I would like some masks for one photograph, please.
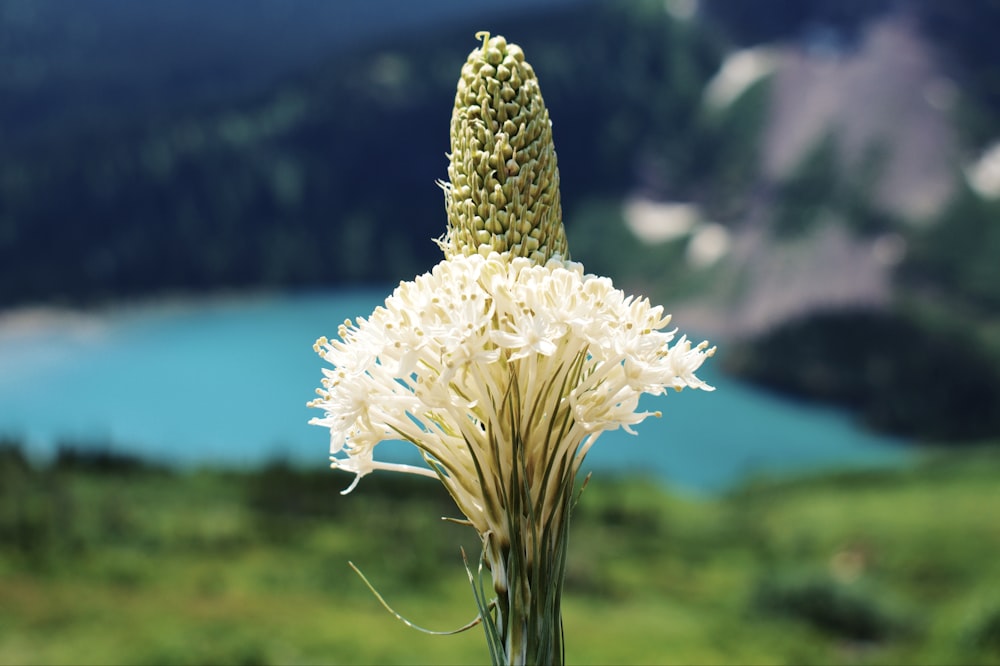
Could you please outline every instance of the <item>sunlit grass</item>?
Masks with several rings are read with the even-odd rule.
[[[480,664],[488,659],[480,628],[454,637],[428,636],[407,628],[384,611],[346,564],[354,560],[398,611],[430,630],[455,629],[472,618],[474,607],[458,547],[477,552],[471,531],[439,520],[454,513],[435,483],[375,478],[354,496],[339,496],[343,479],[328,471],[304,473],[279,467],[248,474],[206,472],[184,475],[145,471],[112,474],[85,467],[20,471],[7,455],[0,478],[0,663],[345,663]],[[942,455],[912,470],[834,475],[758,485],[718,500],[677,497],[646,481],[597,476],[586,489],[574,518],[565,595],[567,661],[582,664],[623,663],[996,663],[1000,655],[1000,454],[983,451]]]

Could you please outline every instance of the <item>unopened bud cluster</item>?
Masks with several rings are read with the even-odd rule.
[[[472,51],[461,71],[451,123],[451,150],[448,172],[450,183],[441,183],[445,191],[449,230],[440,243],[447,257],[495,252],[527,257],[542,265],[555,255],[569,258],[561,211],[558,172],[550,121],[533,68],[525,61],[522,49],[499,36],[490,38],[487,33],[478,33],[484,44]]]

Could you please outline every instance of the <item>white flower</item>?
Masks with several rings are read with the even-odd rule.
[[[645,299],[627,297],[608,279],[584,274],[582,265],[555,258],[540,266],[527,259],[493,253],[451,257],[410,282],[403,282],[369,318],[340,326],[339,341],[318,340],[315,349],[335,367],[324,371],[323,387],[310,405],[324,410],[325,416],[310,422],[330,429],[332,466],[356,474],[356,480],[378,468],[438,476],[479,533],[503,537],[504,490],[518,456],[533,496],[548,511],[546,480],[551,472],[572,477],[599,433],[621,427],[629,430],[653,413],[637,411],[640,395],[687,387],[713,390],[694,373],[713,351],[705,343],[692,347],[684,336],[671,346],[675,331],[663,331],[671,319]],[[418,447],[428,464],[427,469],[375,461],[376,444],[389,439],[405,439]]]

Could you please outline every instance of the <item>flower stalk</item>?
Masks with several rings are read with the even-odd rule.
[[[694,374],[714,350],[667,329],[671,317],[645,299],[625,295],[606,278],[585,274],[582,265],[570,261],[559,201],[559,180],[549,118],[533,71],[519,47],[481,32],[482,46],[473,51],[462,70],[453,113],[449,181],[443,185],[449,224],[439,243],[446,257],[429,272],[403,283],[369,317],[343,323],[335,341],[320,337],[314,348],[333,367],[324,369],[323,385],[310,405],[325,412],[310,422],[330,429],[332,466],[356,474],[349,493],[362,477],[378,469],[437,477],[483,542],[479,577],[467,567],[493,662],[508,664],[562,664],[565,655],[561,603],[576,479],[584,458],[601,433],[621,428],[633,434],[632,426],[660,412],[638,412],[639,396],[689,388],[714,390]],[[380,461],[374,455],[377,444],[391,438],[410,442],[422,453],[426,468]],[[482,579],[482,567],[490,572],[492,597]]]

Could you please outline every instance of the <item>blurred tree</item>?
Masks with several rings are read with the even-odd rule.
[[[777,390],[841,404],[858,411],[867,424],[883,431],[928,440],[956,441],[984,439],[1000,433],[1000,365],[969,333],[953,322],[944,322],[933,327],[905,315],[862,310],[845,310],[814,315],[785,324],[748,344],[732,346],[726,359],[730,368],[741,375]]]
[[[994,316],[1000,307],[1000,200],[984,199],[968,187],[964,187],[934,223],[914,233],[906,259],[899,269],[902,283],[934,299],[960,307],[973,309],[983,316]]]
[[[852,45],[856,40],[858,31],[867,21],[886,12],[898,4],[895,0],[759,0],[755,2],[745,2],[741,0],[705,0],[706,15],[721,26],[729,38],[739,45],[750,45],[778,41],[788,41],[804,38],[816,40],[834,40],[829,46],[840,47]]]
[[[959,126],[975,146],[994,139],[1000,131],[1000,41],[996,36],[996,28],[1000,23],[1000,0],[966,0],[959,2],[948,0],[911,0],[915,7],[923,30],[939,48],[949,68],[950,74],[958,79],[963,93],[973,101],[971,108],[966,108]]]

